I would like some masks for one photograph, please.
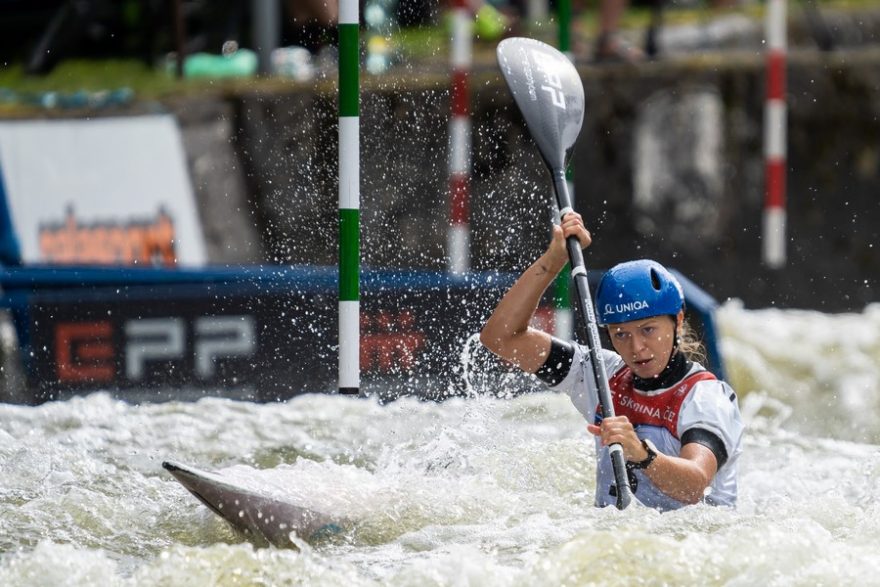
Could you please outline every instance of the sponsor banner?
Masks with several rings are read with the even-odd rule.
[[[122,390],[139,390],[139,400],[152,389],[197,388],[207,395],[232,395],[255,400],[276,399],[304,391],[326,391],[336,367],[331,347],[334,336],[333,296],[320,294],[263,294],[236,286],[213,286],[212,295],[187,295],[186,286],[176,286],[130,287],[116,294],[117,289],[92,291],[84,300],[83,292],[61,292],[32,298],[29,307],[31,330],[30,345],[34,353],[29,374],[29,388],[36,390],[38,401],[96,390]]]
[[[175,119],[168,114],[134,117],[79,120],[0,121],[0,181],[17,246],[6,246],[5,258],[20,254],[19,263],[132,265],[170,267],[178,265],[197,266],[205,264],[206,252],[180,134]]]
[[[103,390],[133,401],[189,400],[204,396],[221,396],[254,401],[278,401],[306,392],[336,392],[338,385],[338,281],[335,267],[261,267],[183,271],[93,268],[8,268],[0,272],[0,303],[14,319],[26,380],[26,393],[0,400],[39,402]],[[508,394],[543,389],[539,383],[490,354],[477,340],[477,333],[517,275],[490,273],[457,277],[431,272],[371,272],[362,274],[363,291],[360,315],[360,358],[362,391],[386,401],[407,394],[429,399],[468,394]],[[723,379],[714,327],[714,301],[679,274],[688,295],[689,319],[708,347],[710,368]],[[539,307],[532,326],[552,333],[554,312],[550,305]]]
[[[211,286],[211,295],[196,295],[197,288],[174,284],[168,285],[58,290],[34,295],[27,302],[29,345],[28,385],[35,403],[98,390],[112,390],[119,397],[142,401],[190,398],[194,395],[218,395],[258,401],[283,400],[303,392],[333,392],[337,384],[337,314],[335,293],[290,291],[239,284]],[[467,339],[478,332],[501,291],[463,288],[389,292],[381,297],[368,297],[361,310],[360,364],[366,391],[375,382],[383,396],[414,392],[431,397],[461,392],[461,354]]]

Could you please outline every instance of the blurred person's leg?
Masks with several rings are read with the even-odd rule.
[[[286,0],[285,5],[290,24],[289,30],[292,31],[292,43],[306,47],[314,53],[318,52],[323,45],[333,42],[338,20],[338,0]]]
[[[619,28],[621,17],[628,5],[628,0],[600,0],[599,31],[594,56],[595,62],[634,62],[644,59],[645,55],[642,51],[628,44],[619,37]]]

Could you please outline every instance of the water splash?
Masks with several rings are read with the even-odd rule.
[[[465,387],[465,396],[470,397],[485,395],[501,398],[510,398],[523,393],[542,390],[543,386],[537,379],[522,373],[519,369],[506,365],[483,346],[479,339],[479,333],[474,333],[465,340],[459,358],[459,368]]]
[[[850,426],[849,413],[814,409],[828,391],[826,375],[859,366],[870,376],[869,358],[876,352],[876,308],[854,315],[751,311],[729,302],[719,312],[724,346],[748,424],[740,472],[740,498],[737,510],[699,506],[665,514],[634,508],[623,511],[593,508],[596,454],[583,420],[564,395],[536,392],[506,399],[480,393],[439,403],[407,398],[391,403],[318,394],[300,396],[286,403],[262,404],[215,399],[184,403],[130,405],[101,394],[33,407],[0,405],[0,584],[12,587],[50,584],[131,586],[203,584],[435,585],[550,585],[616,581],[683,585],[810,584],[866,584],[880,572],[880,534],[874,521],[880,512],[880,452]],[[171,479],[159,465],[166,458],[227,471],[314,505],[328,506],[357,520],[339,539],[304,547],[302,552],[253,548]],[[472,354],[461,350],[474,391],[481,385]],[[796,381],[796,393],[778,383],[803,368],[814,369]],[[859,414],[870,430],[880,429],[880,417]],[[841,344],[847,338],[847,353],[826,353],[826,344]],[[868,387],[864,401],[874,401],[874,387]]]

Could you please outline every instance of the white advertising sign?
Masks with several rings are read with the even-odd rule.
[[[173,267],[203,265],[206,260],[205,246],[178,125],[170,114],[134,117],[76,120],[0,121],[0,176],[13,229],[19,245],[22,264],[88,264]]]

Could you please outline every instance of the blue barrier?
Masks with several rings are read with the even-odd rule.
[[[707,352],[707,367],[720,379],[726,379],[723,359],[719,348],[718,337],[715,321],[715,312],[718,306],[717,301],[693,282],[675,269],[670,270],[680,282],[684,291],[688,313],[697,317],[697,326],[702,334],[702,340]]]
[[[298,266],[211,267],[196,269],[30,266],[0,268],[0,304],[13,318],[30,399],[33,403],[106,389],[118,396],[135,400],[189,399],[205,395],[220,395],[258,401],[283,400],[302,392],[332,392],[336,387],[337,269],[332,267]],[[428,271],[363,270],[362,274],[361,367],[367,390],[373,380],[435,399],[463,391],[460,382],[453,381],[462,368],[458,362],[464,342],[478,331],[502,295],[518,276],[510,273],[482,272],[460,275]],[[677,272],[684,288],[689,310],[706,343],[710,370],[723,377],[723,366],[717,346],[714,318],[715,300]],[[603,272],[589,271],[593,288]]]

